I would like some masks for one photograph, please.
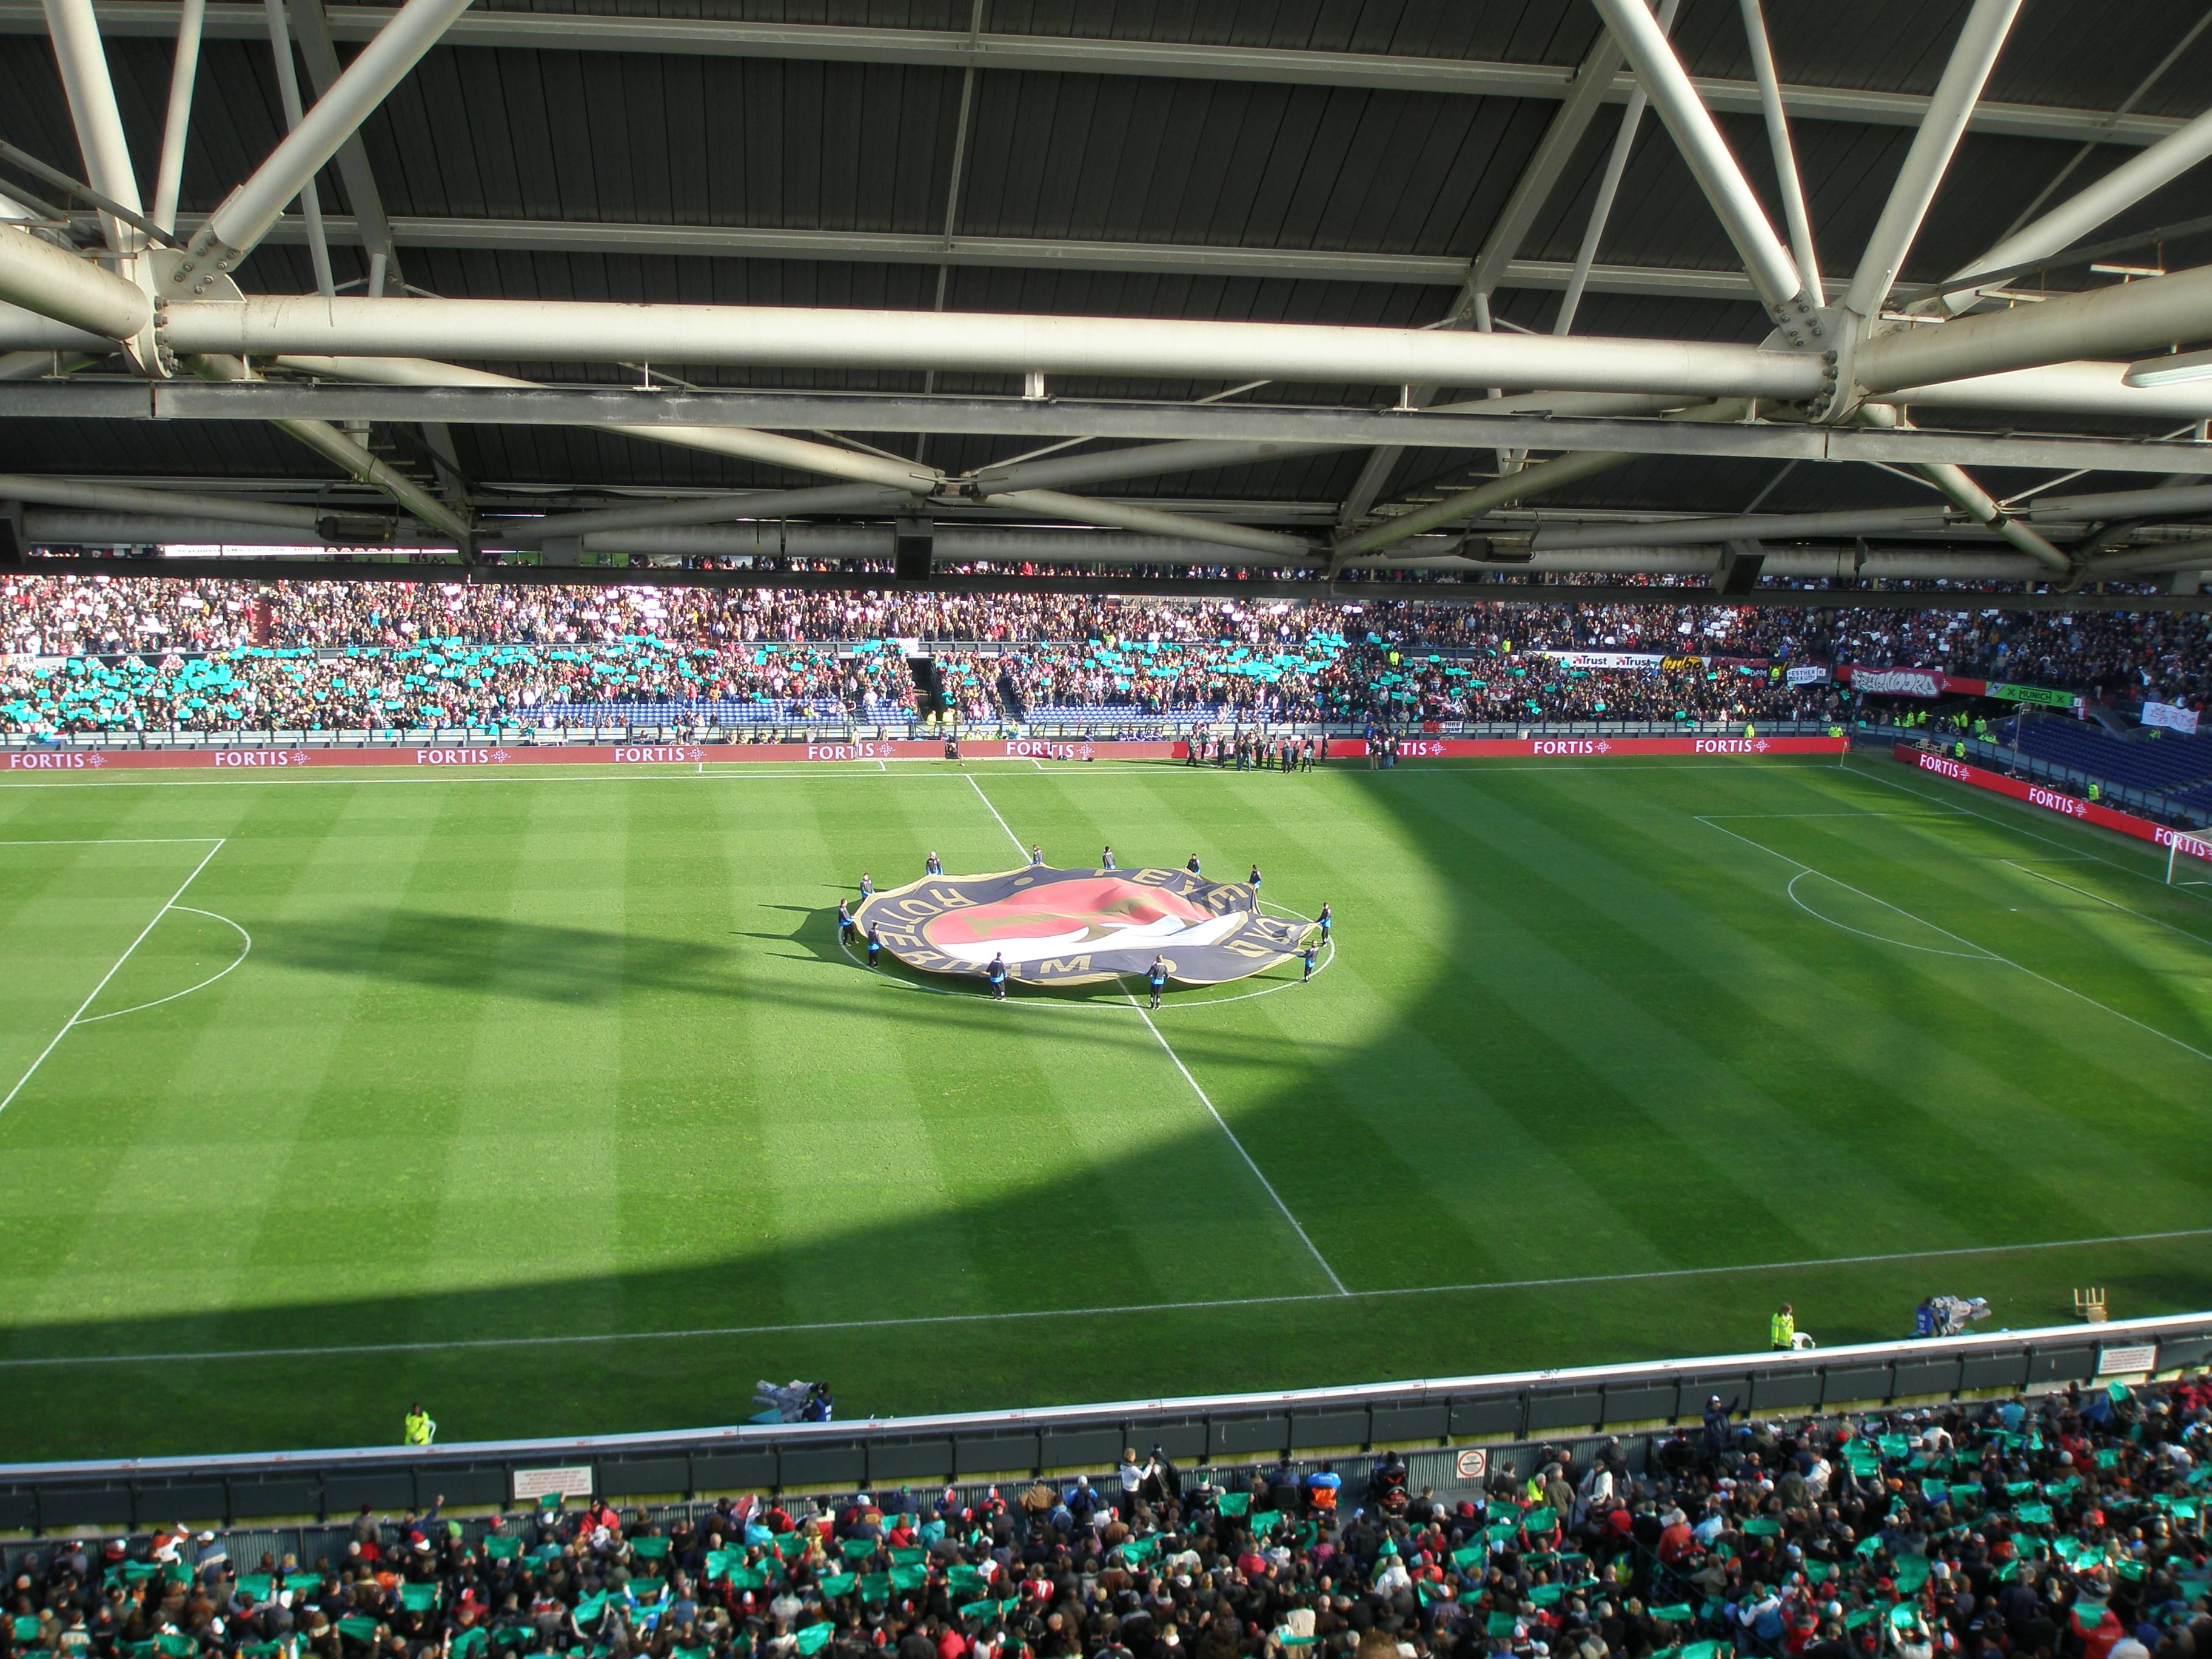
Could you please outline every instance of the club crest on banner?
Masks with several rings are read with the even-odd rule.
[[[853,918],[859,932],[875,927],[883,946],[894,958],[924,972],[981,977],[994,957],[1003,957],[1011,980],[1027,983],[1073,984],[1144,976],[1156,957],[1164,958],[1171,981],[1186,985],[1212,985],[1259,973],[1296,955],[1310,923],[1263,915],[1249,884],[1210,882],[1183,869],[1113,870],[1032,867],[981,875],[933,877],[876,895],[860,903]]]

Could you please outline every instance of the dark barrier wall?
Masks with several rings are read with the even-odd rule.
[[[1835,1412],[2174,1372],[2212,1364],[2212,1313],[1918,1342],[1345,1389],[842,1424],[741,1427],[582,1439],[0,1467],[0,1532],[124,1531],[184,1522],[228,1523],[347,1516],[365,1504],[380,1511],[404,1511],[442,1496],[450,1508],[495,1507],[532,1498],[553,1469],[617,1502],[776,1490],[807,1493],[878,1486],[928,1486],[1111,1467],[1125,1446],[1160,1449],[1186,1465],[1224,1465],[1381,1449],[1507,1448],[1539,1438],[1649,1430],[1698,1419],[1710,1395],[1759,1415]]]

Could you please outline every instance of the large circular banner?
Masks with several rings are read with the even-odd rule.
[[[981,976],[994,957],[1003,957],[1010,979],[1024,982],[1071,984],[1144,975],[1156,956],[1164,958],[1170,980],[1184,985],[1212,985],[1259,973],[1296,955],[1310,923],[1263,915],[1249,884],[1210,882],[1185,870],[1148,868],[1116,871],[1033,867],[972,876],[933,877],[871,896],[854,914],[861,934],[875,925],[884,950],[911,968],[938,974]]]

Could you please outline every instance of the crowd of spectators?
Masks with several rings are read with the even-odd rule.
[[[649,587],[565,587],[408,582],[234,583],[25,574],[0,578],[0,731],[52,732],[620,724],[609,708],[752,704],[788,718],[898,721],[915,706],[905,656],[919,649],[936,658],[953,711],[967,721],[1128,714],[1354,724],[1426,720],[1831,719],[1832,694],[1787,683],[1785,666],[1835,662],[1910,666],[2194,704],[2212,692],[2212,619],[2199,614],[1785,610],[1716,605],[1474,605],[1408,598],[1323,603]],[[1656,654],[1666,663],[1606,667],[1562,659],[1559,652]]]
[[[2212,1389],[2203,1379],[2155,1389],[2102,1384],[2044,1397],[1824,1422],[1745,1422],[1716,1396],[1701,1426],[1662,1440],[1639,1470],[1619,1442],[1539,1449],[1522,1472],[1436,1497],[1394,1455],[1344,1479],[1325,1463],[1212,1474],[1130,1452],[1113,1476],[976,1491],[734,1499],[625,1516],[603,1503],[464,1523],[431,1510],[391,1522],[364,1510],[321,1559],[232,1559],[229,1540],[177,1528],[147,1540],[73,1540],[15,1548],[0,1655],[55,1652],[104,1659],[499,1659],[543,1653],[586,1659],[1723,1659],[1729,1651],[1765,1659],[2199,1659],[2212,1650],[2211,1570],[2202,1506],[2212,1498]]]

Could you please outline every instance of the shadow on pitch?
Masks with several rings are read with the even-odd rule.
[[[403,1142],[354,1138],[355,1080],[334,1074],[314,1109],[337,1133],[270,1141],[270,1190],[344,1194],[328,1206],[238,1210],[258,1253],[211,1291],[188,1279],[145,1313],[0,1317],[0,1357],[154,1355],[137,1364],[10,1367],[12,1448],[39,1456],[367,1443],[393,1437],[408,1400],[423,1398],[455,1440],[514,1431],[553,1435],[732,1421],[757,1376],[829,1376],[845,1413],[979,1407],[1303,1385],[1742,1349],[1784,1294],[1818,1310],[1824,1344],[1898,1335],[1918,1296],[1948,1286],[1990,1294],[2015,1324],[2063,1316],[2048,1288],[2096,1279],[2137,1309],[2203,1305],[2202,1242],[1610,1283],[1532,1285],[1546,1276],[1713,1267],[1981,1242],[2106,1235],[2122,1163],[2076,1173],[2025,1141],[1976,1184],[1940,1159],[1818,1160],[1819,1148],[1959,1145],[1961,1127],[1886,1078],[1872,1043],[1781,1017],[1753,989],[1790,916],[1771,878],[1738,925],[1698,924],[1732,856],[1615,866],[1616,848],[1586,846],[1588,805],[1547,781],[1505,785],[1474,773],[1428,795],[1399,787],[1411,774],[1356,776],[1409,872],[1454,872],[1419,926],[1373,941],[1373,977],[1331,980],[1224,1017],[1159,1023],[1222,1115],[1217,1125],[1140,1022],[913,995],[873,982],[836,947],[830,904],[763,906],[760,930],[681,941],[416,912],[362,912],[309,927],[256,927],[256,957],[318,971],[591,1007],[642,986],[730,1020],[745,1040],[629,1054],[636,1095],[606,1139],[605,1185],[533,1180],[519,1163],[484,1218],[441,1203],[441,1160],[414,1174]],[[190,1211],[88,1203],[39,1216],[40,1249],[125,1271],[161,1251],[214,1248]],[[1992,1121],[2081,1060],[2009,1026],[1981,1059],[1990,1097],[1959,1103]],[[1942,1004],[1913,964],[1874,957],[1848,1004],[1911,1038]],[[1336,1296],[1270,1197],[1293,1212],[1354,1292],[1462,1283],[1503,1287],[1462,1296]],[[289,1282],[264,1265],[307,1249],[392,1270]],[[2204,1159],[2177,1136],[2154,1192],[2163,1216]],[[1767,1089],[1796,1103],[1743,1136],[1717,1110]],[[496,1237],[514,1249],[465,1279],[414,1272]],[[750,1072],[747,1052],[820,1037],[809,1065]],[[683,1330],[720,1334],[538,1346],[549,1334]],[[1594,1030],[1590,1012],[1614,981],[1633,1024]],[[1124,1102],[1165,1102],[1146,1133],[1115,1133]],[[1344,1014],[1364,989],[1393,993],[1364,1024]],[[125,1043],[123,1023],[70,1036],[71,1044]],[[863,992],[884,1006],[879,1023],[849,1023]],[[283,1355],[198,1361],[173,1357],[258,1349]],[[1835,1075],[1805,1088],[1808,1054]],[[656,1091],[688,1103],[662,1122]]]
[[[684,995],[727,997],[740,989],[735,950],[702,942],[589,928],[410,910],[395,913],[364,909],[317,920],[313,925],[263,922],[254,928],[255,956],[269,963],[350,977],[377,976],[433,988],[580,1006],[605,1005],[640,989]]]

